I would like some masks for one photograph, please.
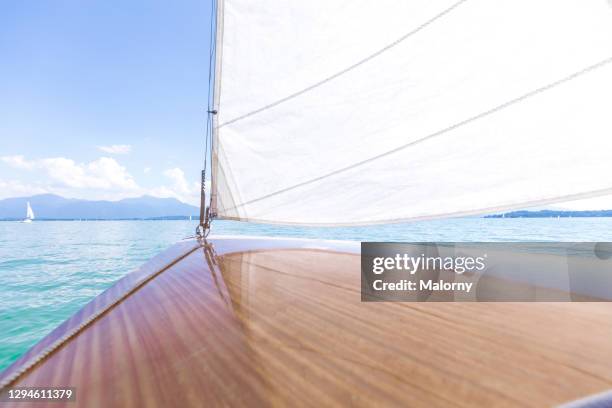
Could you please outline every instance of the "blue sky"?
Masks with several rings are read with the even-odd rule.
[[[194,204],[198,202],[198,181],[203,156],[204,114],[207,94],[210,3],[206,0],[182,0],[174,1],[142,0],[119,1],[103,0],[64,0],[42,1],[4,0],[0,5],[0,199],[49,192],[69,197],[113,200],[146,194],[175,197]],[[606,197],[556,206],[574,209],[612,208],[612,198]]]
[[[0,7],[0,198],[46,192],[54,192],[68,197],[117,199],[145,194],[173,196],[192,203],[197,201],[197,185],[203,154],[204,115],[207,91],[210,2],[203,0],[162,1],[148,0],[132,0],[125,2],[102,0],[60,0],[37,2],[6,0]]]

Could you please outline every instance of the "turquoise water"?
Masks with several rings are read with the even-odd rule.
[[[188,221],[127,221],[59,222],[12,223],[0,221],[0,370],[7,366],[59,324],[69,317],[86,303],[121,277],[175,242],[193,234],[196,224]],[[214,234],[236,234],[317,238],[368,241],[612,241],[612,218],[506,219],[463,218],[371,227],[319,228],[303,228],[256,225],[225,221],[214,221],[213,228]]]

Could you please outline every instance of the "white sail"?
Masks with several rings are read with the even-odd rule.
[[[327,0],[218,0],[215,124],[213,167],[213,205],[219,218],[293,224],[329,225],[377,223],[491,212],[612,193],[612,120],[612,8],[607,0],[517,0],[497,1],[399,0],[361,1]]]
[[[33,220],[35,217],[34,213],[30,204],[30,202],[27,202],[27,208],[26,215],[26,219],[31,220]]]

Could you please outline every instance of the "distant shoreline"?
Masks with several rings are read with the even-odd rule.
[[[470,217],[473,218],[563,218],[607,218],[612,217],[612,210],[582,211],[566,211],[548,210],[530,211],[522,210],[505,213],[495,214],[478,217]],[[186,221],[190,220],[190,216],[184,216],[179,216],[140,217],[122,218],[37,218],[34,222],[63,221],[154,221],[174,221],[179,220]],[[19,222],[23,220],[22,218],[0,218],[0,222]],[[198,221],[199,215],[191,215],[191,221]]]
[[[576,211],[554,210],[546,210],[532,211],[522,210],[520,211],[516,211],[500,214],[487,215],[483,218],[589,218],[612,217],[612,210],[600,210]]]

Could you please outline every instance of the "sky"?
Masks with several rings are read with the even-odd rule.
[[[199,179],[202,165],[207,92],[210,3],[206,0],[181,0],[177,1],[133,0],[126,2],[102,0],[60,0],[37,2],[6,0],[0,4],[0,199],[44,193],[55,193],[66,197],[114,200],[142,195],[171,196],[195,205],[199,200]]]
[[[19,0],[4,0],[0,5],[0,198],[28,196],[43,193],[53,193],[72,198],[117,200],[146,194],[163,197],[173,197],[192,204],[199,203],[199,178],[203,160],[205,116],[207,92],[210,15],[210,0],[179,0],[175,1],[145,0],[116,1],[102,0],[60,0],[35,2]],[[612,197],[605,197],[562,204],[551,207],[573,209],[612,209]]]

